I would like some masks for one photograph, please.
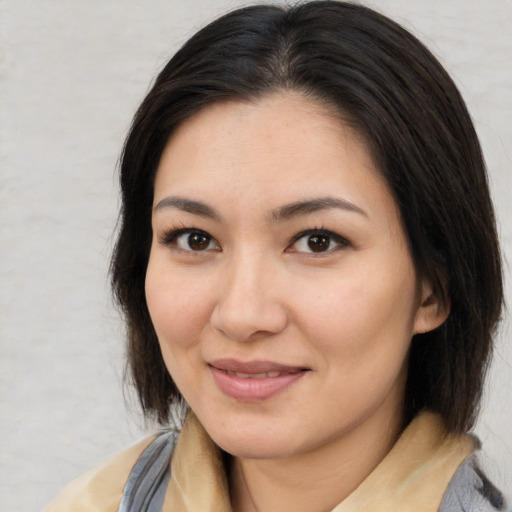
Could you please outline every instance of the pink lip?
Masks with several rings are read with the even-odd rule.
[[[226,395],[241,401],[252,402],[265,400],[277,394],[305,375],[307,369],[299,367],[293,367],[269,361],[257,361],[243,362],[232,359],[221,359],[209,363],[210,370],[217,386]],[[269,374],[265,376],[261,374]]]

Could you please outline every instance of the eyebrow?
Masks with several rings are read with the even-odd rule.
[[[305,215],[323,210],[332,209],[341,209],[346,211],[368,216],[366,212],[355,204],[343,199],[327,196],[293,202],[272,210],[271,215],[272,221],[277,222],[288,220],[294,217]],[[177,196],[170,196],[164,198],[156,204],[153,210],[155,212],[168,208],[174,208],[189,213],[203,217],[209,218],[218,222],[222,222],[222,217],[216,209],[202,202]]]
[[[327,196],[294,202],[275,209],[272,213],[272,220],[277,222],[287,220],[294,217],[308,214],[323,210],[332,209],[339,209],[360,214],[367,217],[368,215],[363,209],[352,203],[346,200],[329,196]]]
[[[168,208],[174,208],[185,212],[212,219],[219,222],[222,222],[222,217],[216,209],[204,203],[198,201],[175,196],[170,196],[163,199],[157,203],[153,210],[155,212]]]

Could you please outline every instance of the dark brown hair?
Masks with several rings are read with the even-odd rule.
[[[136,113],[121,159],[122,206],[119,233],[111,267],[114,292],[126,318],[128,329],[128,364],[145,414],[165,424],[169,417],[171,404],[182,399],[165,367],[146,304],[144,285],[152,235],[151,220],[154,176],[164,147],[177,126],[209,104],[227,99],[251,100],[275,90],[295,90],[324,103],[363,134],[399,207],[418,275],[430,281],[439,300],[450,300],[450,316],[439,329],[412,338],[405,403],[406,422],[424,408],[440,413],[449,432],[464,432],[472,426],[477,412],[492,345],[492,335],[499,318],[503,299],[501,265],[494,216],[481,149],[471,119],[456,86],[435,57],[411,34],[381,14],[360,5],[334,1],[313,1],[290,7],[259,5],[236,10],[214,21],[191,38],[165,66]]]

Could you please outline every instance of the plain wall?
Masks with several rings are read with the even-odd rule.
[[[54,494],[74,477],[143,435],[143,422],[135,406],[126,408],[122,387],[123,365],[123,327],[110,301],[107,272],[118,206],[116,163],[131,118],[155,74],[178,47],[198,28],[226,9],[244,4],[233,0],[101,0],[0,0],[0,510],[32,511],[42,509]],[[510,260],[512,252],[512,96],[512,0],[375,0],[368,2],[415,32],[444,63],[459,85],[475,121],[487,159],[504,251]],[[512,489],[512,348],[509,316],[503,323],[488,384],[483,413],[477,431],[494,463],[491,473]],[[511,294],[510,273],[507,266],[507,296]]]

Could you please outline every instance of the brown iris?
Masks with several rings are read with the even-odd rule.
[[[200,251],[205,250],[208,246],[210,242],[210,237],[204,234],[198,232],[194,232],[189,235],[187,241],[190,248],[195,251]]]
[[[322,252],[328,250],[330,243],[330,237],[327,235],[319,234],[315,234],[308,237],[308,247],[314,252]]]

